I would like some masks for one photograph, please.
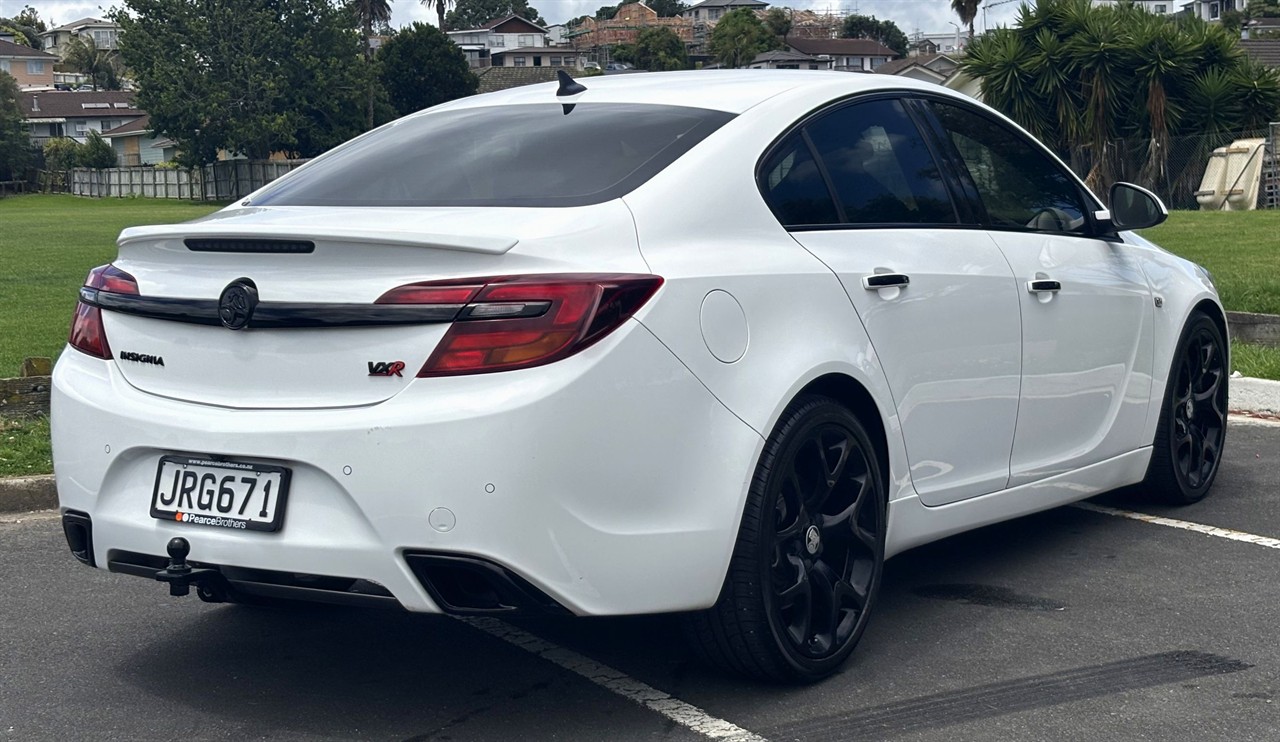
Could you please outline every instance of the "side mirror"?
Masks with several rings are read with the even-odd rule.
[[[1148,228],[1161,224],[1168,218],[1168,210],[1158,197],[1148,190],[1129,183],[1117,182],[1110,188],[1110,216],[1112,225],[1118,230],[1132,230]]]

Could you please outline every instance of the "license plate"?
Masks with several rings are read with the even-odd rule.
[[[283,518],[291,472],[287,467],[185,456],[163,456],[160,461],[150,509],[151,517],[183,523],[244,530],[275,531],[279,529]]]

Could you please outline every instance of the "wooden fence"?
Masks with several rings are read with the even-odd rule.
[[[94,197],[143,197],[226,202],[239,199],[303,164],[306,160],[260,161],[231,160],[216,162],[198,169],[186,170],[149,167],[130,167],[95,170],[82,168],[73,169],[62,179],[53,172],[41,178],[42,190],[58,190],[62,188],[75,195]]]

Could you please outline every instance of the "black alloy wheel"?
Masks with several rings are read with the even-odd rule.
[[[1146,481],[1147,490],[1152,496],[1171,504],[1190,504],[1198,501],[1207,495],[1219,469],[1227,431],[1228,386],[1229,370],[1226,344],[1220,329],[1209,317],[1197,312],[1189,320],[1176,351],[1158,426],[1152,458]]]
[[[735,552],[719,602],[714,609],[690,618],[693,643],[715,663],[750,676],[771,680],[810,682],[832,674],[850,654],[867,625],[879,586],[883,563],[886,516],[885,488],[874,448],[863,426],[850,411],[829,398],[807,395],[791,405],[768,440],[750,492]]]

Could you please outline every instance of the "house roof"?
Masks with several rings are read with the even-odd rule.
[[[792,51],[768,51],[757,55],[752,61],[752,63],[757,63],[775,61],[785,61],[814,62],[818,60],[805,54]]]
[[[4,40],[0,40],[0,57],[7,58],[15,58],[44,59],[57,61],[58,57],[25,45],[15,43]]]
[[[1245,53],[1256,61],[1270,67],[1280,67],[1280,39],[1242,39],[1238,42]]]
[[[25,92],[18,97],[26,119],[52,119],[138,117],[146,115],[145,111],[134,107],[132,101],[133,93],[128,91],[101,91],[95,92],[46,91],[37,93]]]
[[[87,17],[49,30],[40,34],[42,36],[63,31],[72,32],[87,26],[102,26],[119,27],[116,23],[96,18]]]
[[[884,56],[891,58],[898,56],[895,52],[877,41],[869,39],[805,39],[797,38],[788,40],[788,45],[796,51],[811,55]]]
[[[695,9],[725,7],[741,7],[762,8],[766,7],[770,4],[761,0],[704,0],[701,2],[693,5],[682,12],[687,12]]]
[[[493,31],[506,24],[513,21],[517,21],[516,25],[524,24],[538,31],[545,33],[546,29],[516,14],[510,14],[503,17],[491,20],[481,25],[478,30],[488,30]]]
[[[120,136],[124,136],[145,134],[149,132],[149,115],[144,115],[140,118],[135,119],[108,131],[102,132],[103,138],[110,138]]]
[[[562,68],[548,66],[536,67],[529,66],[523,67],[491,67],[473,70],[479,79],[477,93],[488,93],[533,84],[553,81],[557,79],[557,71]]]
[[[886,62],[875,70],[880,74],[898,74],[914,66],[919,66],[945,77],[958,65],[951,57],[941,53],[896,59]]]

